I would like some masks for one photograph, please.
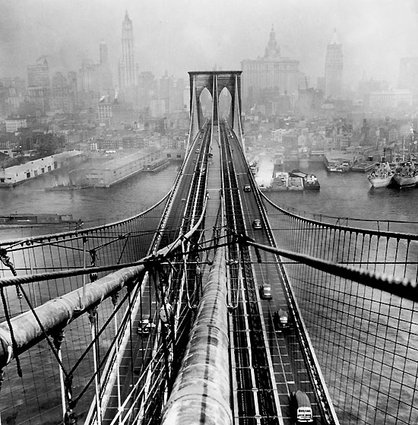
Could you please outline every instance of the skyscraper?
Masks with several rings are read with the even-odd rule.
[[[342,44],[338,40],[336,31],[335,29],[332,40],[327,46],[326,56],[325,63],[325,96],[332,98],[337,98],[341,97],[342,91],[343,58],[342,48]]]
[[[113,95],[114,92],[113,87],[113,81],[108,58],[108,51],[106,43],[102,41],[99,47],[99,63],[97,69],[99,86],[100,96],[107,95]]]
[[[287,94],[292,95],[297,93],[299,82],[301,75],[299,68],[299,61],[281,56],[279,46],[277,42],[273,27],[270,32],[269,39],[265,49],[264,57],[255,59],[246,59],[241,62],[243,73],[243,97],[251,102],[261,102],[267,98]]]
[[[47,61],[45,57],[42,57],[38,59],[36,64],[32,65],[28,65],[27,69],[28,75],[28,86],[33,87],[50,88],[49,69]]]
[[[122,26],[122,57],[120,61],[119,68],[119,86],[122,92],[127,88],[134,87],[136,82],[135,73],[134,44],[133,29],[132,22],[128,15],[127,10],[125,16]]]
[[[403,89],[408,89],[412,91],[416,101],[418,98],[418,57],[405,57],[400,59],[399,79],[398,88]]]
[[[49,69],[47,61],[45,57],[42,57],[38,59],[36,64],[27,66],[28,78],[28,85],[27,90],[29,101],[33,103],[38,111],[39,111],[43,114],[49,110],[50,81],[49,74]]]
[[[100,65],[107,65],[108,63],[108,51],[106,43],[103,41],[101,41],[99,47],[99,61]]]

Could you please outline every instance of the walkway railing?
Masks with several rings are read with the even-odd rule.
[[[372,230],[392,232],[401,232],[418,233],[418,221],[394,220],[372,218],[372,213],[370,218],[361,218],[336,216],[310,211],[301,210],[290,206],[281,205],[281,209],[292,215],[299,215],[305,218],[318,222],[343,226],[361,228],[367,230]]]
[[[51,423],[65,412],[67,394],[63,394],[62,387],[71,391],[72,407],[80,418],[84,417],[91,402],[94,389],[93,381],[99,380],[107,360],[121,340],[120,330],[115,338],[114,320],[119,321],[119,329],[129,327],[133,332],[134,326],[128,312],[135,295],[131,281],[126,290],[100,303],[100,308],[91,308],[86,319],[74,321],[63,329],[56,329],[46,337],[41,321],[49,319],[34,312],[36,308],[51,300],[72,292],[78,296],[79,307],[68,320],[84,312],[85,294],[83,288],[112,271],[145,257],[152,241],[166,205],[168,195],[147,211],[126,220],[89,229],[0,242],[0,261],[1,297],[0,322],[6,323],[0,330],[2,336],[10,333],[12,345],[17,346],[19,341],[26,340],[27,336],[10,327],[10,323],[20,314],[33,326],[29,328],[43,335],[43,339],[24,354],[14,349],[16,360],[2,374],[0,408],[2,422]],[[8,279],[20,280],[20,285],[7,286]],[[148,293],[145,301],[139,305],[151,304]],[[37,275],[26,283],[27,275]]]
[[[376,273],[378,278],[374,288],[368,285],[366,273],[363,283],[358,283],[347,277],[339,277],[330,272],[322,271],[302,260],[294,261],[282,257],[283,263],[312,342],[341,424],[414,424],[418,418],[418,399],[416,393],[418,382],[417,366],[418,350],[417,268],[418,262],[418,234],[361,229],[309,219],[282,209],[265,198],[265,204],[269,220],[279,248],[339,264]],[[394,294],[401,293],[403,298]]]

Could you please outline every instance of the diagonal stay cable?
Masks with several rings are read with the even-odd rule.
[[[106,362],[112,350],[115,345],[117,340],[124,330],[124,329],[130,317],[129,311],[124,317],[121,323],[117,333],[113,339],[102,359],[96,372],[94,372],[87,382],[82,390],[77,396],[77,397],[72,400],[73,406],[75,406],[85,393],[94,380],[96,376]],[[95,339],[99,337],[100,333],[102,333],[105,327],[109,322],[108,320],[99,333]],[[74,372],[77,366],[74,366],[70,372]],[[139,285],[137,286],[136,292],[138,291]],[[91,342],[89,345],[90,349],[92,345]],[[127,298],[125,296],[124,300]],[[129,293],[126,295],[129,296]],[[119,304],[122,305],[122,302]]]
[[[123,304],[129,296],[129,293],[127,293],[120,302],[118,306],[114,309],[109,317],[103,325],[95,337],[88,345],[83,353],[71,369],[69,373],[71,375],[73,374],[94,344],[98,340],[100,336],[104,331],[115,315],[119,311]],[[123,327],[127,319],[124,318],[119,329],[117,334],[114,339],[110,345],[110,348],[112,348],[116,340],[119,336]]]
[[[244,235],[237,235],[239,242],[250,245],[257,249],[263,250],[304,264],[312,267],[318,270],[360,283],[370,287],[386,291],[387,292],[410,300],[418,303],[418,283],[405,278],[399,278],[384,274],[380,274],[370,270],[351,267],[347,265],[336,263],[307,255],[254,242]]]

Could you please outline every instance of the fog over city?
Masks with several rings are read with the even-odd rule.
[[[300,60],[300,70],[306,74],[312,83],[323,74],[326,46],[336,29],[344,54],[344,82],[349,85],[356,82],[362,77],[384,79],[396,86],[400,57],[418,55],[417,37],[418,33],[416,0],[355,0],[351,1],[333,0],[264,0],[260,2],[245,0],[177,0],[173,1],[95,0],[28,0],[22,1],[0,0],[1,11],[0,20],[0,76],[25,76],[26,66],[42,56],[46,57],[52,71],[78,69],[82,61],[97,62],[99,42],[103,41],[108,45],[110,62],[116,75],[117,64],[121,54],[121,26],[126,10],[133,22],[136,60],[140,71],[151,71],[158,76],[165,72],[181,77],[189,70],[214,69],[240,69],[242,59],[254,59],[263,54],[270,30],[273,25],[282,55]]]

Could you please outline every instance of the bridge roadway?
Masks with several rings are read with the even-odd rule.
[[[316,424],[326,423],[321,416],[321,412],[317,403],[313,387],[310,380],[309,369],[305,363],[296,330],[292,325],[285,331],[275,328],[273,321],[273,314],[281,308],[287,312],[288,306],[275,256],[265,252],[260,252],[256,255],[255,251],[251,249],[250,254],[252,266],[252,273],[259,310],[262,319],[263,337],[269,358],[268,364],[271,369],[273,390],[276,402],[280,405],[277,410],[277,419],[260,417],[248,418],[246,423],[262,423],[267,418],[270,423],[293,424],[289,403],[289,396],[291,392],[300,389],[307,393],[311,401]],[[231,156],[230,164],[236,177],[246,233],[257,242],[264,244],[270,244],[266,229],[268,223],[264,222],[257,200],[256,191],[257,189],[252,178],[249,174],[248,167],[236,136],[232,131],[227,130],[224,144],[230,146],[229,152]],[[272,300],[261,298],[259,289],[266,284],[270,285],[272,289]],[[252,224],[254,219],[260,219],[263,224],[262,229],[253,229]],[[257,363],[257,351],[262,347],[254,347],[256,355],[251,359]],[[244,192],[243,187],[250,184],[251,192]],[[267,388],[257,388],[260,393]],[[260,395],[253,400],[260,402]],[[250,283],[251,277],[247,276],[246,280]],[[246,272],[243,267],[242,273],[245,277]],[[248,367],[258,367],[248,363]],[[254,388],[246,389],[255,392]],[[247,288],[246,292],[250,292],[251,288]],[[240,350],[239,346],[234,350]],[[241,422],[242,418],[236,418]]]
[[[287,311],[288,307],[278,267],[274,255],[263,252],[258,253],[242,245],[237,252],[230,248],[229,264],[231,313],[229,327],[231,348],[232,408],[236,423],[260,425],[265,423],[289,425],[294,423],[289,404],[289,393],[298,389],[305,390],[311,401],[316,424],[328,423],[322,418],[310,379],[309,370],[305,363],[296,330],[290,317],[291,327],[285,331],[275,328],[272,315],[281,308]],[[214,126],[206,125],[196,138],[182,172],[182,181],[173,197],[172,206],[166,222],[166,230],[162,235],[158,246],[162,247],[172,242],[181,232],[185,233],[194,225],[203,201],[200,187],[204,187],[208,197],[204,225],[206,237],[211,240],[213,230],[217,228],[222,194],[226,203],[231,202],[234,217],[229,217],[231,229],[240,233],[245,233],[259,243],[269,244],[267,226],[258,204],[255,182],[250,173],[238,139],[232,131],[221,126]],[[120,370],[122,386],[120,390],[122,401],[126,397],[152,354],[152,339],[133,332],[130,349],[123,354]],[[142,291],[141,308],[134,317],[133,328],[137,329],[145,316],[157,321],[156,298],[151,284],[148,280]],[[201,257],[187,265],[189,288],[194,287],[197,262],[201,265],[202,279],[206,279],[209,269]],[[103,419],[104,424],[110,424],[118,409],[117,392],[114,388]],[[261,299],[259,289],[267,282],[272,288],[272,300]],[[262,229],[253,229],[252,223],[255,218],[262,220]],[[184,330],[182,345],[186,342],[188,330]],[[243,192],[244,185],[250,185],[251,192]],[[188,315],[191,309],[185,309]]]
[[[166,246],[174,241],[180,234],[184,234],[195,224],[203,206],[203,199],[208,193],[207,206],[204,224],[211,236],[216,224],[220,207],[220,194],[221,182],[219,142],[215,142],[209,147],[212,137],[211,126],[206,126],[197,136],[180,175],[181,181],[173,195],[171,207],[166,219],[164,230],[151,250]],[[102,424],[110,424],[120,409],[118,399],[126,400],[133,388],[138,377],[142,376],[141,386],[148,386],[146,378],[142,375],[155,351],[153,333],[145,334],[140,332],[142,321],[148,320],[155,325],[158,321],[157,300],[153,283],[149,279],[144,281],[143,287],[140,294],[139,309],[133,314],[129,348],[124,350],[121,359],[119,370],[120,388],[116,384],[112,390],[102,420]],[[187,266],[187,273],[188,285],[193,293],[197,263],[190,262]],[[208,270],[204,261],[201,265],[202,279],[207,278]],[[190,309],[185,305],[186,316],[181,319],[187,322],[190,318]],[[132,400],[128,400],[124,407],[125,411],[132,406]],[[177,345],[183,345],[185,338],[180,336]],[[208,153],[210,149],[213,158],[209,160]],[[200,194],[196,192],[201,185]],[[178,276],[182,274],[179,268]],[[138,413],[137,408],[133,411]]]

